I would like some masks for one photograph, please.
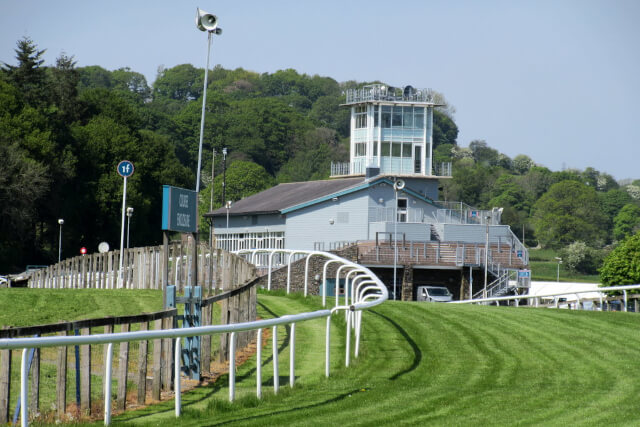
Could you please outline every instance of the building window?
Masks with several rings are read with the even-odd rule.
[[[381,155],[384,156],[388,157],[391,155],[391,151],[390,150],[391,144],[388,142],[382,142],[381,145]]]
[[[415,128],[419,129],[423,129],[424,127],[424,120],[425,108],[423,107],[415,107],[414,112],[414,122]]]
[[[392,128],[401,128],[402,126],[402,107],[400,106],[394,106],[392,112]]]
[[[381,115],[382,128],[391,128],[391,107],[389,106],[382,106]]]
[[[379,106],[377,105],[375,106],[374,107],[374,127],[378,127],[379,125]]]
[[[397,203],[397,222],[407,222],[408,200],[407,198],[398,198]]]
[[[367,109],[366,105],[361,105],[363,106],[356,106],[355,109],[355,128],[366,128],[367,126]]]
[[[366,143],[356,143],[355,146],[355,157],[362,157],[366,156]]]
[[[245,249],[249,249],[284,248],[284,232],[256,232],[254,233],[234,233],[216,234],[216,244],[217,248],[229,251],[235,251]]]

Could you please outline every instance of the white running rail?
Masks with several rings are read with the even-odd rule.
[[[535,306],[538,306],[539,300],[543,298],[554,298],[557,307],[560,297],[571,295],[575,295],[579,305],[580,299],[579,295],[585,293],[592,293],[597,292],[600,296],[600,303],[602,306],[602,302],[605,298],[602,293],[616,291],[623,291],[624,311],[626,311],[627,301],[627,290],[640,289],[640,284],[636,284],[634,285],[626,285],[607,287],[601,287],[577,291],[574,291],[534,295],[512,295],[500,297],[482,298],[449,302],[455,304],[485,304],[494,302],[498,304],[502,301],[509,301],[514,300],[517,307],[519,301],[525,299],[531,299],[535,300]]]
[[[336,295],[336,305],[331,310],[327,309],[283,316],[278,318],[226,325],[203,326],[187,328],[78,336],[55,336],[49,337],[0,339],[0,350],[23,349],[21,363],[20,414],[22,426],[28,426],[28,382],[27,359],[28,350],[32,348],[84,345],[106,344],[107,354],[105,368],[105,379],[111,378],[112,343],[116,343],[170,338],[175,340],[174,366],[176,379],[180,378],[181,361],[180,342],[181,338],[224,333],[230,333],[230,350],[229,401],[235,400],[235,373],[232,365],[235,360],[235,341],[237,332],[255,330],[260,343],[263,328],[272,327],[273,341],[274,394],[278,391],[279,368],[278,364],[277,327],[283,325],[291,325],[290,354],[290,386],[293,387],[295,375],[295,323],[320,318],[326,318],[325,348],[325,375],[329,378],[330,366],[330,316],[339,311],[345,311],[347,319],[345,366],[349,366],[351,354],[351,328],[355,333],[354,357],[358,357],[361,329],[362,311],[380,304],[389,298],[387,288],[376,275],[366,268],[330,253],[317,251],[289,251],[281,249],[267,250],[270,254],[278,252],[290,254],[290,260],[294,253],[306,256],[322,256],[333,262],[340,263],[344,268],[357,273],[350,283],[351,289],[351,301],[346,295],[343,306],[338,304],[340,298]],[[104,424],[109,425],[111,421],[111,393],[104,393]],[[179,418],[181,410],[180,380],[174,380],[175,400],[175,415]],[[261,346],[257,345],[257,396],[261,398]],[[242,254],[255,253],[255,251],[237,251]],[[326,293],[322,301],[326,301]],[[104,382],[106,387],[110,382]]]

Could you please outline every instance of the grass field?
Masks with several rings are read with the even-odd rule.
[[[333,327],[332,378],[324,379],[324,321],[312,321],[296,326],[296,384],[292,390],[288,384],[288,331],[279,327],[280,392],[274,396],[270,338],[263,352],[263,400],[255,399],[255,357],[237,369],[237,402],[229,403],[226,375],[215,383],[183,394],[183,417],[174,418],[172,401],[123,414],[114,418],[114,424],[161,425],[396,425],[505,425],[526,424],[565,425],[638,424],[640,410],[637,354],[640,350],[640,317],[632,313],[579,311],[418,303],[387,302],[365,314],[361,356],[344,369],[344,328]],[[259,294],[259,315],[266,317],[316,309],[320,300]],[[336,323],[345,324],[340,316]]]
[[[0,327],[37,325],[110,316],[131,315],[162,310],[162,295],[160,291],[154,290],[107,290],[85,289],[63,290],[49,289],[6,288],[0,290]]]
[[[549,249],[529,249],[530,263],[532,274],[532,280],[541,281],[556,281],[558,276],[558,265],[555,257],[559,256],[557,251]],[[591,275],[571,272],[567,270],[563,264],[561,264],[559,273],[560,281],[567,282],[577,282],[600,283],[600,278],[598,274]]]
[[[121,415],[115,422],[148,425],[378,425],[404,424],[421,425],[510,425],[518,424],[595,425],[607,423],[638,424],[640,406],[637,356],[640,346],[637,330],[640,326],[640,317],[630,313],[584,312],[561,310],[388,302],[364,315],[363,353],[350,369],[343,368],[343,348],[333,351],[332,378],[323,378],[323,324],[316,322],[297,326],[297,383],[292,391],[288,386],[288,350],[283,333],[280,338],[280,394],[273,396],[269,345],[264,352],[263,401],[255,398],[255,360],[238,368],[238,401],[232,404],[227,401],[228,391],[225,377],[215,384],[184,395],[183,417],[175,420],[171,403]],[[316,308],[299,299],[260,295],[263,316]]]

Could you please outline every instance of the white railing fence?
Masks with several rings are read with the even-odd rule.
[[[349,366],[351,355],[351,329],[355,334],[354,357],[358,357],[362,319],[362,311],[380,304],[389,298],[387,288],[376,275],[366,268],[328,252],[310,251],[288,251],[281,249],[272,249],[268,254],[287,253],[291,259],[294,255],[313,256],[321,256],[326,258],[324,283],[326,283],[326,266],[330,263],[341,263],[340,268],[357,273],[350,281],[351,293],[345,292],[344,304],[340,305],[338,292],[336,292],[336,305],[330,310],[326,309],[310,312],[288,315],[272,319],[226,325],[204,326],[190,328],[131,332],[82,336],[58,336],[52,337],[0,339],[0,350],[22,349],[20,393],[22,426],[28,426],[28,371],[27,355],[30,348],[106,344],[105,386],[109,388],[112,369],[112,348],[114,343],[129,342],[164,339],[175,339],[174,367],[175,371],[175,415],[179,418],[181,411],[180,379],[181,365],[181,338],[226,333],[230,333],[229,401],[235,400],[235,351],[236,333],[243,331],[256,331],[258,343],[261,343],[262,328],[273,327],[273,347],[274,393],[278,392],[279,387],[277,327],[283,325],[291,325],[290,354],[290,386],[294,387],[295,371],[295,323],[326,317],[325,348],[325,374],[328,378],[330,371],[330,324],[331,316],[340,311],[345,312],[347,320],[345,366]],[[259,399],[262,395],[261,384],[261,345],[257,345],[256,393]],[[104,424],[109,425],[111,421],[111,393],[105,388],[104,399]],[[240,251],[239,254],[248,254],[254,257],[257,251]],[[323,305],[326,305],[326,286],[324,286]],[[307,289],[305,276],[305,294]]]
[[[530,295],[513,295],[497,297],[483,298],[455,301],[449,302],[453,304],[487,304],[505,302],[513,301],[516,307],[519,306],[519,301],[524,300],[534,300],[534,307],[539,307],[541,299],[553,299],[554,303],[557,309],[561,298],[569,296],[575,296],[576,300],[576,305],[579,307],[585,298],[580,298],[580,294],[591,293],[598,293],[599,297],[600,307],[602,307],[603,302],[608,299],[604,294],[607,292],[623,292],[622,298],[624,301],[623,311],[627,311],[628,298],[627,291],[635,289],[640,289],[640,283],[633,285],[627,285],[607,287],[601,287],[590,289],[576,291]],[[588,299],[593,301],[593,298]]]

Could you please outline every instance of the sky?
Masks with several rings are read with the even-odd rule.
[[[424,0],[420,1],[336,0],[309,1],[295,0],[146,1],[40,0],[0,0],[0,62],[15,64],[15,43],[24,36],[30,37],[45,52],[46,65],[53,65],[61,52],[75,57],[78,66],[98,65],[111,71],[125,66],[145,75],[151,85],[160,65],[169,68],[186,62],[202,69],[206,63],[207,36],[194,26],[196,7],[217,15],[224,34],[214,37],[211,64],[233,69],[239,67],[260,73],[292,68],[302,73],[332,77],[338,81],[382,81],[391,85],[430,88],[442,93],[456,109],[454,118],[459,129],[458,145],[467,146],[472,140],[485,140],[489,146],[513,158],[524,153],[540,164],[554,170],[592,167],[620,179],[640,177],[640,78],[640,0],[482,0]]]

